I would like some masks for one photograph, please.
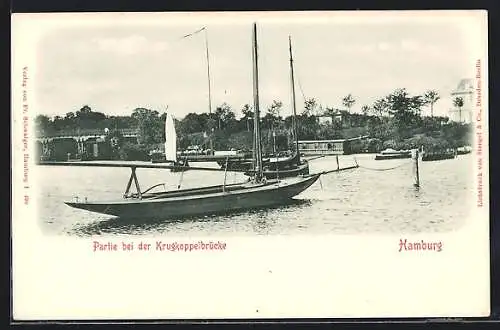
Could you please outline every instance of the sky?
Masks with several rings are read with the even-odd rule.
[[[333,13],[286,15],[267,14],[262,17],[233,14],[208,15],[188,14],[180,17],[173,14],[81,15],[73,19],[59,15],[40,18],[39,38],[35,48],[37,63],[35,86],[37,112],[53,116],[79,110],[85,104],[94,110],[111,115],[130,115],[135,108],[144,107],[164,112],[166,108],[178,119],[191,112],[208,112],[208,87],[205,36],[208,40],[211,73],[212,109],[224,102],[228,103],[240,117],[243,104],[253,104],[252,83],[251,30],[253,21],[257,22],[258,36],[260,109],[264,113],[273,100],[283,101],[282,116],[291,114],[290,72],[288,46],[288,36],[292,37],[298,112],[303,108],[304,97],[313,97],[324,107],[342,108],[342,98],[351,93],[356,101],[351,111],[360,112],[362,105],[369,105],[398,88],[406,88],[411,95],[421,94],[430,89],[437,90],[441,96],[434,108],[435,114],[445,115],[452,104],[449,94],[462,78],[473,78],[475,61],[482,52],[479,41],[487,37],[481,33],[482,17],[470,12],[393,12]],[[206,30],[185,38],[181,37],[194,32],[205,26]],[[52,22],[51,28],[43,28],[46,21]]]

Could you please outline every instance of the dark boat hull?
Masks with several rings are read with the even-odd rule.
[[[275,170],[263,170],[263,174],[267,179],[271,179],[284,178],[293,177],[301,175],[309,175],[309,165],[307,161],[305,161],[298,166],[296,165],[290,168]],[[254,171],[249,171],[244,173],[245,175],[250,176],[254,175]]]
[[[175,161],[175,162],[163,159],[153,159],[152,158],[151,163],[157,163],[155,164],[162,163],[171,163],[173,166],[180,167],[178,168],[173,167],[175,168],[170,169],[171,172],[180,172],[187,171],[189,166],[189,162],[187,160]]]
[[[292,156],[284,158],[276,159],[272,157],[268,157],[262,160],[262,165],[270,167],[270,173],[278,167],[278,168],[283,171],[297,163],[299,155],[295,154]],[[249,159],[242,159],[240,160],[228,160],[218,161],[218,163],[222,169],[226,168],[227,163],[227,170],[234,170],[251,171],[254,165],[253,160]],[[308,174],[307,172],[303,174]]]
[[[398,159],[402,159],[411,158],[411,151],[410,153],[406,153],[390,154],[378,154],[375,156],[375,160],[385,160]]]
[[[225,169],[227,166],[227,170],[232,170],[243,171],[250,170],[253,166],[253,161],[249,160],[230,160],[228,161],[219,161],[217,162],[220,167],[221,165],[221,169]]]
[[[227,186],[227,190],[223,192],[221,186],[215,186],[208,189],[193,189],[168,193],[162,193],[141,199],[133,198],[107,202],[87,202],[83,203],[73,202],[64,202],[69,206],[80,209],[124,218],[145,219],[151,218],[158,219],[180,218],[188,216],[201,215],[272,206],[286,203],[313,184],[319,178],[319,174],[303,177],[298,177],[287,180],[280,180],[279,183],[272,182],[261,185],[253,186],[249,183],[245,184]]]
[[[174,172],[184,172],[188,170],[186,167],[189,167],[189,162],[186,160],[180,160],[182,161],[177,161],[173,163],[174,166],[178,166],[178,168],[173,168],[169,171]]]
[[[455,154],[453,153],[434,153],[430,154],[428,153],[424,153],[422,157],[422,161],[436,161],[440,160],[453,159],[455,158]]]

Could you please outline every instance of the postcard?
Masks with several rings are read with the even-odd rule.
[[[12,15],[12,303],[14,321],[44,320],[219,319],[418,317],[459,317],[488,316],[490,312],[487,11],[477,10],[430,11],[135,13],[50,13]]]

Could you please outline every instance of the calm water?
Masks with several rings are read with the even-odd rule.
[[[57,167],[37,166],[39,220],[44,232],[51,235],[74,235],[79,236],[102,235],[150,235],[165,234],[178,236],[187,235],[254,235],[348,233],[387,233],[442,232],[458,229],[467,217],[474,198],[472,171],[472,155],[466,155],[450,160],[420,163],[421,185],[419,189],[413,187],[412,166],[409,159],[382,161],[373,161],[374,155],[357,155],[356,158],[361,168],[325,175],[306,191],[296,197],[297,203],[282,207],[229,214],[222,216],[208,216],[179,220],[168,220],[142,224],[140,219],[130,222],[71,208],[65,205],[62,201],[86,197],[90,200],[121,198],[131,170],[125,168]],[[137,169],[142,189],[164,181],[167,188],[175,188],[180,181],[181,173],[171,173],[167,170]],[[223,172],[210,172],[188,171],[183,174],[182,187],[219,184],[223,181]],[[311,161],[311,173],[336,168],[335,157],[328,157]],[[354,165],[354,156],[341,156],[339,164],[343,167]],[[246,178],[241,174],[228,173],[227,183],[238,182]],[[395,167],[400,165],[397,169],[386,171],[373,170]]]

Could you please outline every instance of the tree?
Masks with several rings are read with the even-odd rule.
[[[137,120],[139,133],[138,140],[140,144],[152,145],[153,144],[162,143],[164,139],[164,124],[159,117],[158,111],[151,110],[143,108],[137,108],[133,110],[132,117]]]
[[[369,111],[370,111],[370,107],[367,105],[363,105],[361,109],[362,112],[365,116],[368,115]]]
[[[273,117],[278,118],[280,117],[280,113],[282,108],[282,103],[281,101],[273,100],[273,102],[267,111],[273,116]]]
[[[427,104],[430,104],[431,113],[431,117],[433,117],[433,106],[440,98],[440,97],[437,91],[433,90],[428,90],[424,95],[424,99]]]
[[[250,130],[249,123],[253,117],[253,112],[251,107],[249,104],[245,104],[241,110],[243,115],[242,120],[244,120],[246,123],[246,127],[248,132]]]
[[[76,126],[80,128],[103,128],[104,120],[108,118],[106,115],[100,112],[96,112],[91,109],[88,105],[84,105],[81,109],[76,112],[74,120]],[[71,113],[66,114],[71,116]],[[70,125],[67,126],[71,127]],[[68,122],[68,120],[65,121]]]
[[[328,116],[331,116],[332,117],[338,114],[338,111],[335,109],[328,107],[326,107],[324,114]]]
[[[410,96],[406,89],[402,88],[403,89],[398,89],[386,97],[387,109],[390,115],[392,115],[396,118],[401,119],[406,119],[412,116],[419,116],[421,112],[421,107],[425,103],[421,96]]]
[[[182,119],[181,123],[182,131],[187,134],[192,133],[199,132],[203,130],[203,124],[201,116],[195,113],[189,113]]]
[[[42,136],[47,135],[52,131],[52,123],[49,117],[45,115],[37,115],[35,118],[35,128],[37,133]]]
[[[387,111],[392,117],[393,126],[395,127],[394,136],[399,139],[405,138],[407,135],[411,135],[410,129],[421,123],[421,119],[420,114],[422,105],[425,103],[421,96],[410,96],[406,89],[402,88],[396,90],[385,98],[385,102],[387,103]]]
[[[92,110],[88,105],[84,105],[79,111],[81,113],[87,113],[87,114],[92,112]]]
[[[61,117],[57,115],[55,115],[52,121],[54,129],[57,131],[63,130],[65,127],[64,123],[64,119]]]
[[[77,118],[74,112],[68,112],[63,119],[65,128],[71,128],[69,129],[79,128],[79,126],[77,123]]]
[[[458,108],[459,110],[459,121],[461,124],[462,120],[461,115],[462,108],[464,104],[463,98],[461,97],[456,97],[453,101],[454,106]]]
[[[120,154],[119,152],[122,146],[124,141],[123,136],[119,130],[115,129],[114,129],[107,134],[105,138],[106,143],[108,143],[110,147],[110,151],[112,159],[118,159],[120,158]]]
[[[303,115],[309,116],[317,114],[316,113],[316,109],[318,106],[317,102],[315,98],[309,98],[304,101],[304,108]]]
[[[351,111],[351,109],[353,105],[354,105],[356,101],[355,100],[351,94],[349,94],[343,98],[342,101],[343,105],[348,108],[349,114]]]
[[[388,105],[386,99],[384,98],[376,101],[373,105],[372,110],[375,115],[379,117],[381,117],[386,113],[388,109]]]
[[[217,107],[215,112],[215,116],[218,124],[218,129],[220,130],[232,121],[235,120],[235,115],[231,108],[231,106],[224,102],[224,103]]]
[[[280,120],[280,114],[282,106],[282,102],[281,101],[273,100],[273,102],[269,108],[267,109],[267,113],[265,117],[263,118],[269,117],[270,127],[274,126],[274,122]]]

